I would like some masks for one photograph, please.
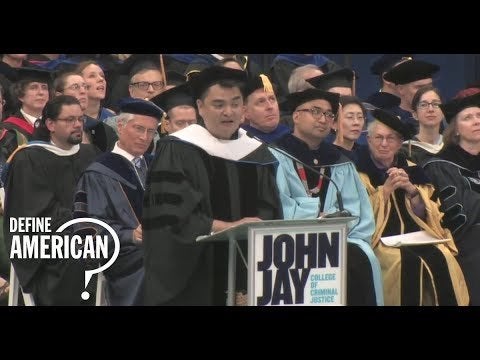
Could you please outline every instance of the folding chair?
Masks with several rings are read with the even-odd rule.
[[[19,283],[19,281],[14,269],[13,265],[11,263],[10,272],[10,286],[9,295],[8,306],[18,306],[18,300],[19,292],[21,291],[23,298],[25,306],[35,306],[35,302],[32,294],[24,292]],[[106,280],[102,272],[98,274],[96,297],[96,306],[108,306],[105,296],[105,292]]]
[[[97,306],[108,306],[105,293],[106,281],[106,279],[102,272],[99,272],[97,278],[96,303],[94,304]]]
[[[18,300],[19,292],[21,290],[24,301],[25,306],[35,306],[33,295],[29,293],[25,293],[21,287],[17,276],[14,269],[13,265],[11,263],[10,272],[10,288],[9,295],[8,306],[18,306]]]

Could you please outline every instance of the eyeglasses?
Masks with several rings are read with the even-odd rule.
[[[154,137],[157,131],[156,129],[148,129],[142,126],[138,125],[133,125],[132,127],[137,134],[140,135],[144,135],[146,131],[148,137]]]
[[[81,90],[79,89],[82,88],[86,90],[88,90],[89,87],[90,86],[85,83],[80,84],[76,83],[75,83],[71,85],[65,88],[65,89],[69,89],[75,91]]]
[[[377,144],[382,144],[384,141],[385,139],[388,144],[392,144],[399,141],[399,138],[395,136],[389,136],[385,137],[380,135],[377,135],[373,137],[373,141]]]
[[[165,85],[163,81],[147,82],[143,81],[141,82],[137,82],[129,84],[138,88],[145,91],[148,90],[149,87],[152,86],[154,90],[161,90]]]
[[[73,125],[77,121],[82,124],[84,123],[85,119],[85,117],[83,116],[78,117],[72,116],[71,117],[65,118],[59,118],[55,120],[59,121],[63,121],[67,123],[69,125]]]
[[[428,109],[430,105],[431,105],[433,109],[439,109],[441,104],[440,102],[429,102],[431,103],[424,101],[418,103],[418,108],[424,110]]]
[[[308,109],[298,109],[295,111],[310,112],[312,116],[316,119],[319,119],[323,116],[321,115],[325,116],[326,119],[330,119],[330,120],[335,118],[335,114],[333,112],[329,111],[322,111],[322,109],[315,107]]]

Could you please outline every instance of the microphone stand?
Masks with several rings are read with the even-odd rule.
[[[338,186],[335,181],[332,180],[331,177],[321,173],[320,171],[298,159],[297,158],[281,148],[273,144],[266,142],[249,132],[248,131],[246,135],[264,144],[268,147],[277,151],[281,153],[297,163],[302,164],[306,168],[329,181],[333,184],[336,190],[336,196],[338,204],[339,209],[340,210],[330,214],[325,214],[319,218],[323,218],[349,217],[352,216],[348,210],[344,209],[343,200],[341,193]]]

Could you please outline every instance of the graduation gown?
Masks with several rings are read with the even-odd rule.
[[[373,214],[366,192],[352,163],[331,144],[322,142],[319,148],[311,151],[304,142],[290,134],[281,139],[277,145],[307,164],[319,170],[323,168],[326,175],[330,176],[339,187],[345,208],[359,218],[348,224],[347,245],[348,260],[347,265],[347,305],[383,305],[383,291],[380,265],[374,254],[370,244],[371,238],[375,228]],[[300,219],[315,218],[319,216],[319,210],[326,213],[332,213],[339,210],[335,187],[328,181],[324,179],[318,196],[309,196],[298,174],[293,160],[277,151],[272,150],[279,163],[276,177],[285,219]],[[319,176],[306,168],[308,185],[310,189],[316,186],[319,180]]]
[[[19,110],[18,112],[7,118],[0,124],[0,164],[5,164],[9,157],[19,145],[25,144],[32,139],[34,128],[23,116]]]
[[[235,221],[245,217],[259,217],[265,220],[283,218],[274,175],[275,159],[265,146],[247,136],[244,130],[238,130],[238,139],[220,140],[214,137],[204,128],[198,125],[192,125],[158,141],[159,148],[150,170],[144,200],[144,217],[143,230],[145,251],[146,305],[226,305],[228,244],[218,243],[197,243],[196,238],[201,235],[210,234],[213,220]],[[237,286],[241,291],[246,289],[246,272],[242,260],[237,259]],[[240,246],[246,247],[246,241],[239,241]]]
[[[92,118],[87,116],[84,126],[84,129],[90,138],[90,142],[98,148],[100,152],[104,152],[111,151],[115,144],[118,139],[118,137],[114,129],[106,124],[100,120],[96,120]],[[107,114],[105,113],[106,116],[102,120],[114,115],[113,113]],[[105,110],[103,107],[101,111]]]
[[[142,205],[144,190],[132,163],[121,155],[109,152],[101,155],[86,170],[78,182],[75,202],[75,217],[92,217],[102,220],[112,227],[120,239],[120,252],[117,259],[104,273],[107,280],[107,300],[109,305],[143,305],[144,279],[143,254],[143,248],[141,244],[133,241],[133,232],[141,222],[142,216]],[[110,243],[109,248],[113,253],[114,243],[107,231],[102,227],[92,224],[100,235],[108,235]]]
[[[444,145],[442,136],[440,134],[440,142],[437,144],[431,144],[419,141],[415,137],[411,140],[404,142],[400,151],[406,158],[414,163],[421,165],[425,162],[432,158],[441,150]]]
[[[255,136],[267,143],[271,143],[275,142],[285,135],[292,132],[290,128],[283,124],[278,124],[277,128],[273,131],[269,133],[266,133],[256,128],[255,128],[248,124],[243,124],[241,127],[246,131],[254,136]]]
[[[26,144],[32,137],[33,131],[33,127],[23,116],[19,110],[0,124],[0,174],[8,159],[18,146]],[[0,234],[0,274],[6,278],[8,278],[10,270],[10,262],[8,254],[6,252],[3,234]],[[3,214],[0,217],[0,226],[3,226]],[[3,187],[3,181],[0,179],[0,187]],[[3,204],[0,204],[0,208],[3,212]]]
[[[52,217],[51,228],[53,232],[60,226],[72,219],[73,198],[75,190],[75,185],[80,175],[92,161],[96,153],[91,145],[77,144],[72,150],[67,152],[47,143],[37,142],[17,151],[8,167],[8,172],[5,185],[6,190],[4,224],[4,233],[8,254],[11,250],[12,238],[16,233],[10,232],[9,222],[10,218],[27,217]],[[80,296],[84,289],[84,274],[86,267],[82,260],[70,259],[13,259],[13,264],[21,285],[25,291],[33,293],[36,305],[79,305],[85,303]]]
[[[374,250],[381,264],[384,282],[385,305],[469,305],[469,296],[464,277],[455,256],[458,252],[449,230],[442,227],[440,221],[442,216],[437,204],[431,200],[434,189],[420,167],[406,160],[401,154],[397,154],[397,161],[395,166],[406,170],[409,175],[411,181],[416,187],[425,205],[426,218],[422,219],[415,215],[403,189],[396,189],[388,199],[384,199],[383,190],[383,185],[387,177],[386,170],[377,168],[371,159],[369,151],[365,149],[359,156],[357,167],[361,179],[365,186],[371,202],[376,221],[376,227],[372,239]],[[401,234],[423,230],[437,239],[451,239],[447,242],[435,245],[425,245],[394,247],[385,246],[380,240],[381,237]]]
[[[480,188],[480,156],[470,154],[459,146],[451,144],[440,151],[437,156],[429,160],[422,166],[431,179],[441,203],[440,210],[445,213],[442,222],[452,233],[459,252],[457,258],[463,270],[469,288],[471,305],[480,305],[480,247],[479,243],[480,233]]]

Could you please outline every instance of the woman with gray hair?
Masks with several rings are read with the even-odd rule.
[[[450,231],[441,226],[442,215],[436,202],[431,200],[434,189],[421,168],[410,162],[399,152],[403,141],[409,139],[411,135],[410,128],[396,116],[383,110],[377,109],[372,112],[374,119],[368,126],[368,149],[358,152],[357,170],[370,198],[376,223],[375,231],[372,237],[372,246],[381,266],[383,274],[385,305],[468,305],[468,291],[462,271],[454,256],[458,253]],[[422,234],[426,234],[435,239],[444,239],[446,242],[432,241],[421,243],[416,240],[414,245],[388,244],[386,237],[401,236],[402,241]]]

